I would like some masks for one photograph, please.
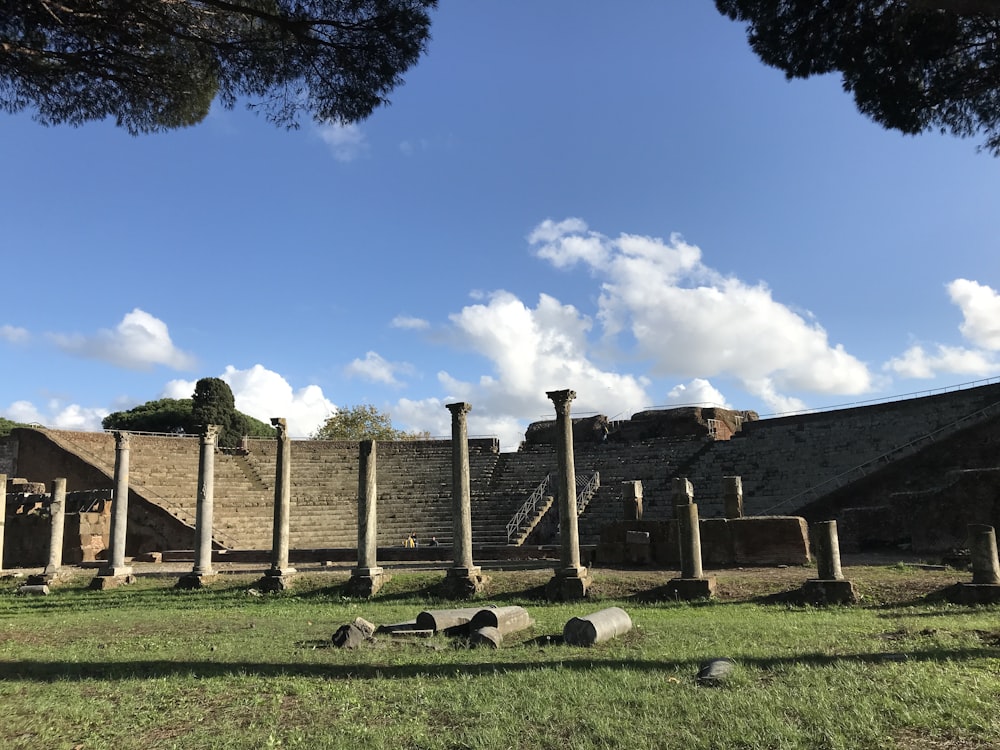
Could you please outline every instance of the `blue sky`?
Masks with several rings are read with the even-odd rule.
[[[189,396],[198,377],[222,376],[233,386],[239,408],[260,418],[286,415],[295,434],[307,435],[338,407],[368,402],[388,411],[398,427],[449,434],[449,401],[470,401],[470,433],[497,436],[514,449],[528,423],[553,414],[545,390],[574,388],[574,412],[626,416],[645,407],[706,402],[772,414],[921,392],[1000,375],[1000,161],[976,150],[977,142],[933,134],[905,138],[861,117],[834,77],[791,82],[753,57],[741,27],[718,15],[711,2],[633,2],[485,0],[474,3],[444,0],[434,16],[430,49],[385,107],[357,126],[280,130],[241,108],[216,110],[194,129],[136,137],[102,122],[79,128],[40,126],[28,114],[0,116],[2,252],[7,302],[0,316],[0,416],[58,427],[98,430],[103,415],[156,398]]]

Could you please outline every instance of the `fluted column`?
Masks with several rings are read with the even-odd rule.
[[[578,527],[578,520],[572,421],[570,417],[570,406],[577,393],[571,390],[548,391],[546,396],[553,401],[556,413],[556,436],[560,530],[560,568],[549,585],[549,598],[570,599],[585,597],[589,582],[586,568],[581,566]]]

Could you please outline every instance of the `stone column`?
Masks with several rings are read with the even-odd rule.
[[[452,415],[452,490],[453,550],[453,566],[449,569],[445,583],[448,595],[452,597],[469,597],[483,590],[484,582],[480,568],[473,564],[470,476],[467,425],[467,414],[471,409],[471,404],[460,402],[446,405]]]
[[[715,592],[717,584],[715,576],[705,576],[703,571],[700,532],[700,524],[697,504],[685,501],[693,496],[690,483],[687,479],[674,479],[675,499],[679,502],[675,507],[675,518],[681,566],[680,577],[671,580],[666,587],[669,597],[687,600],[712,597]]]
[[[3,555],[5,532],[5,526],[7,502],[7,475],[0,472],[0,572],[3,572],[4,553]]]
[[[801,590],[806,601],[816,604],[845,604],[857,601],[857,595],[851,581],[846,580],[842,572],[836,520],[813,523],[811,529],[813,548],[816,557],[818,578],[807,580]]]
[[[66,486],[67,480],[63,478],[57,478],[52,481],[50,489],[50,541],[48,562],[42,575],[53,580],[58,574],[62,565],[65,516],[66,504]]]
[[[973,574],[972,584],[1000,585],[1000,561],[998,561],[997,545],[994,527],[986,525],[974,524],[968,526],[969,544]]]
[[[634,480],[622,482],[622,498],[623,520],[630,521],[641,521],[643,513],[643,486],[641,480]]]
[[[546,395],[553,401],[556,412],[558,490],[560,522],[560,568],[547,586],[547,593],[550,599],[571,600],[585,597],[591,581],[585,567],[581,567],[578,530],[578,520],[572,423],[570,416],[570,405],[576,394],[573,390],[548,391]]]
[[[964,604],[994,604],[1000,601],[1000,564],[998,558],[996,537],[994,527],[980,524],[969,524],[968,529],[968,544],[970,551],[973,578],[971,583],[959,583],[947,590],[947,596],[952,601]]]
[[[346,591],[352,595],[367,597],[374,596],[389,577],[377,563],[377,499],[376,466],[377,446],[374,440],[359,441],[358,530],[358,565],[352,571],[350,580],[346,583]]]
[[[723,485],[724,509],[725,518],[730,519],[738,519],[743,518],[743,493],[741,476],[725,476],[722,481]]]
[[[131,583],[133,568],[125,565],[126,536],[128,517],[130,446],[130,437],[129,433],[119,431],[114,433],[116,448],[114,475],[114,489],[112,507],[108,564],[99,570],[98,574],[91,583],[91,588],[100,589],[113,587],[121,583]]]
[[[691,504],[694,502],[694,493],[693,486],[689,479],[685,477],[675,477],[672,482],[673,502],[675,509],[679,506]]]
[[[271,423],[277,431],[275,486],[271,567],[258,583],[259,588],[270,591],[278,591],[287,589],[296,570],[289,565],[289,538],[291,483],[291,441],[288,434],[286,418],[271,418]]]
[[[195,561],[192,571],[179,579],[177,588],[198,588],[209,582],[215,575],[212,565],[212,538],[214,511],[214,469],[217,440],[220,427],[216,425],[205,425],[200,441],[196,519]]]

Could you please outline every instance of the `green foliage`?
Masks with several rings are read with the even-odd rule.
[[[406,432],[393,427],[390,415],[381,411],[370,405],[356,405],[342,408],[328,418],[324,423],[313,435],[314,440],[363,440],[370,439],[381,441],[427,439],[430,435],[426,432]]]
[[[285,595],[247,596],[260,574],[231,572],[203,591],[177,591],[168,575],[147,575],[139,562],[137,583],[97,594],[86,589],[93,572],[70,577],[45,597],[17,596],[15,580],[0,591],[5,636],[0,641],[0,694],[6,720],[0,723],[0,746],[14,750],[79,746],[121,750],[292,747],[322,750],[337,748],[524,748],[528,750],[655,748],[664,750],[865,748],[988,748],[1000,744],[996,697],[1000,691],[995,608],[909,602],[830,608],[768,606],[742,601],[704,603],[640,602],[635,596],[663,585],[664,570],[609,598],[601,592],[608,576],[630,577],[637,573],[594,570],[596,600],[553,604],[536,596],[552,569],[491,571],[490,597],[478,603],[525,606],[535,621],[533,628],[506,635],[501,649],[463,649],[461,638],[397,639],[382,637],[356,650],[331,648],[330,634],[359,616],[378,624],[406,621],[426,609],[476,604],[443,601],[428,594],[446,571],[395,572],[380,596],[361,601],[343,595],[349,566],[304,573]],[[622,606],[634,621],[631,632],[591,648],[563,646],[558,639],[568,619],[611,606]],[[724,655],[737,662],[731,680],[716,688],[699,686],[694,678],[701,661]],[[866,568],[846,571],[858,584],[894,586],[899,574]],[[932,589],[955,575],[923,574]],[[720,590],[735,580],[720,571]]]
[[[748,40],[755,53],[767,64],[782,69],[789,78],[840,73],[845,90],[852,93],[859,110],[884,127],[911,134],[937,129],[963,137],[985,134],[985,149],[1000,156],[1000,11],[1000,4],[989,0],[904,0],[888,3],[878,0],[716,0],[717,10],[733,19],[748,23]]]
[[[259,437],[272,437],[276,434],[273,427],[236,410],[234,397],[228,384],[217,378],[203,378],[197,382],[193,399],[163,399],[147,402],[130,410],[112,413],[102,420],[102,428],[131,431],[148,432],[200,434],[205,424],[215,424],[220,426],[219,445],[223,447],[235,447],[239,445],[244,435]]]
[[[21,423],[18,423],[2,417],[0,417],[0,438],[9,435],[12,429],[16,427],[21,427],[28,426]]]
[[[192,415],[192,399],[174,399],[167,398],[147,402],[126,411],[115,412],[102,419],[102,428],[110,430],[168,433],[183,433],[196,434],[198,430]]]
[[[300,113],[306,112],[319,122],[353,122],[366,118],[402,80],[402,74],[418,60],[429,40],[430,12],[437,0],[321,0],[305,3],[289,0],[232,0],[95,2],[91,0],[63,0],[59,2],[0,2],[0,107],[11,113],[33,107],[40,122],[78,124],[110,117],[131,133],[160,131],[194,124],[203,120],[215,100],[231,108],[239,97],[251,97],[274,123],[295,128]]]

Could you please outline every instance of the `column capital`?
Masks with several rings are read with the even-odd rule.
[[[277,433],[277,438],[280,440],[286,438],[288,433],[286,418],[280,417],[270,418],[270,422],[276,429]]]
[[[552,400],[555,406],[557,414],[568,416],[570,411],[570,403],[575,399],[576,395],[575,391],[567,389],[566,390],[550,391],[546,392],[547,397]]]
[[[129,449],[131,433],[120,431],[115,431],[113,434],[115,439],[116,449]]]
[[[462,417],[469,412],[472,408],[471,404],[464,402],[456,402],[458,403],[447,404],[446,406],[454,417]]]
[[[203,430],[201,436],[201,440],[202,444],[216,444],[220,429],[220,425],[210,424],[203,426]]]

